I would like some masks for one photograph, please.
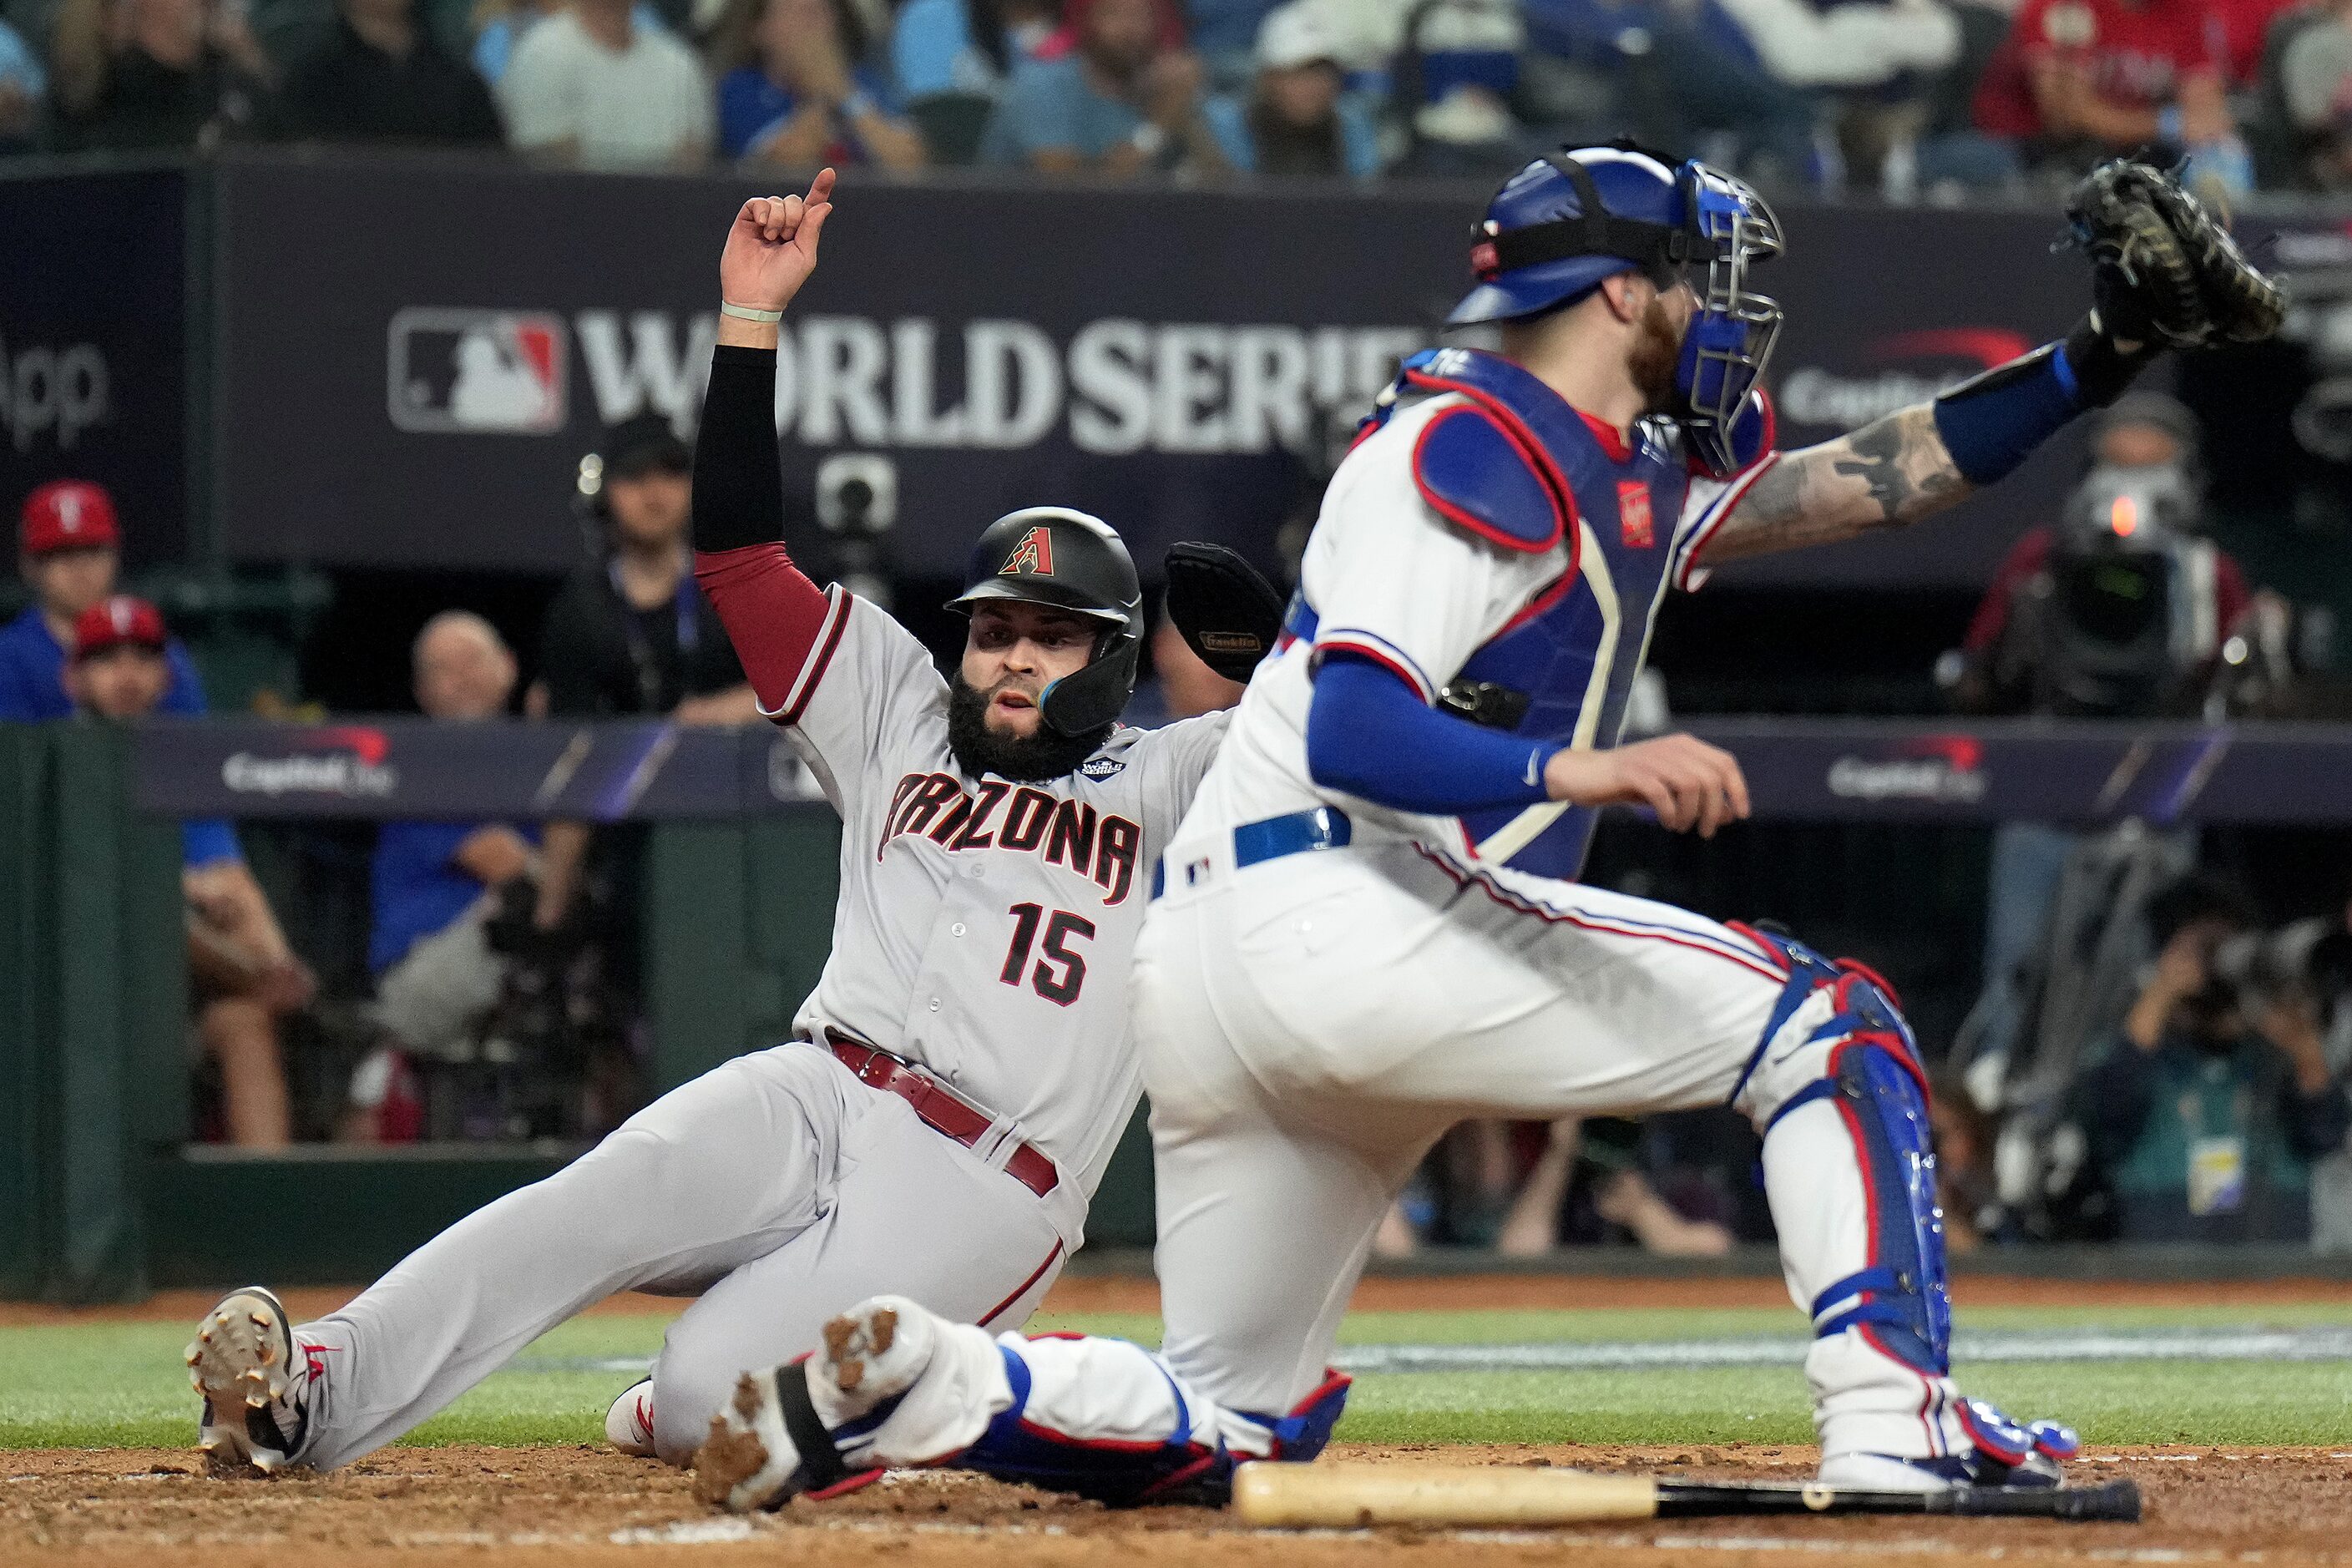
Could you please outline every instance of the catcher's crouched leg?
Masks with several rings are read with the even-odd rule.
[[[1166,1501],[1223,1503],[1234,1464],[1244,1458],[1312,1458],[1326,1444],[1343,1407],[1349,1380],[1334,1373],[1289,1415],[1226,1412],[1199,1395],[1151,1352],[1125,1341],[1074,1335],[1027,1339],[952,1323],[902,1298],[878,1297],[827,1324],[824,1349],[803,1360],[745,1376],[694,1460],[699,1496],[737,1510],[777,1507],[794,1495],[834,1496],[893,1468],[951,1466],[1122,1506]]]
[[[1736,1101],[1762,1131],[1764,1174],[1792,1297],[1812,1318],[1816,1340],[1806,1362],[1822,1448],[1822,1478],[1841,1485],[1927,1489],[1948,1484],[2053,1485],[2076,1444],[2071,1433],[2047,1423],[2021,1426],[1983,1402],[1961,1398],[1949,1377],[1950,1310],[1926,1084],[1910,1032],[1885,983],[1852,961],[1832,963],[1797,943],[1762,936],[1788,962],[1792,979]]]

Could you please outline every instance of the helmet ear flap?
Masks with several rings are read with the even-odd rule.
[[[1115,723],[1132,693],[1139,671],[1142,638],[1130,624],[1111,628],[1100,641],[1095,658],[1083,668],[1049,684],[1043,692],[1039,711],[1045,725],[1066,738],[1077,739]]]

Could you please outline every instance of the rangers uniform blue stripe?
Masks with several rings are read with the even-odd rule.
[[[1236,869],[1297,853],[1346,847],[1352,838],[1352,823],[1343,812],[1326,805],[1243,825],[1233,830],[1234,863]],[[1165,856],[1155,863],[1150,897],[1157,899],[1166,890]]]

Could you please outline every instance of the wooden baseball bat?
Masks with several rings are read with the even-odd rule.
[[[1560,1468],[1489,1466],[1434,1467],[1356,1463],[1304,1464],[1256,1462],[1241,1465],[1234,1475],[1233,1505],[1237,1517],[1252,1524],[1280,1528],[1356,1528],[1378,1524],[1440,1526],[1541,1526],[1667,1517],[1875,1513],[2025,1517],[2071,1521],[2138,1521],[2141,1498],[2128,1479],[2090,1488],[2015,1489],[1961,1487],[1927,1493],[1837,1489],[1816,1483],[1712,1483]]]

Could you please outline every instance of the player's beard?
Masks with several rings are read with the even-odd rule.
[[[1643,395],[1646,415],[1664,415],[1675,412],[1678,400],[1675,374],[1681,353],[1681,342],[1662,296],[1654,296],[1643,312],[1629,359],[1629,369],[1635,384]]]
[[[974,778],[992,773],[1018,783],[1038,783],[1068,775],[1095,752],[1109,731],[1108,725],[1076,738],[1063,736],[1045,723],[1041,709],[1035,732],[1024,738],[991,729],[985,718],[995,691],[983,692],[967,683],[959,671],[952,677],[949,714],[949,743],[959,763]]]

